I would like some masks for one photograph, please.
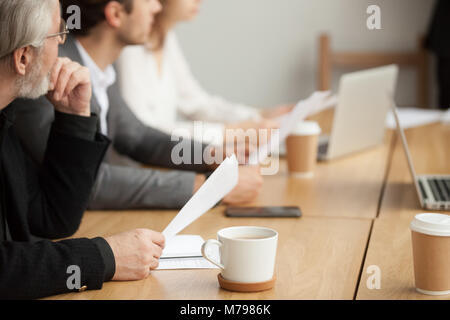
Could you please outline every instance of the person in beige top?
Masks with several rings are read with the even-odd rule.
[[[201,1],[197,0],[160,0],[163,9],[156,17],[149,41],[147,45],[130,46],[125,49],[118,61],[119,83],[124,97],[137,118],[146,124],[157,128],[168,133],[173,133],[175,129],[185,129],[180,135],[184,132],[192,137],[194,132],[194,121],[202,121],[203,140],[209,143],[219,144],[223,142],[225,129],[233,129],[238,128],[249,129],[272,128],[279,125],[272,119],[290,111],[292,106],[281,106],[262,112],[256,108],[227,101],[220,97],[212,95],[205,91],[194,77],[179,45],[175,34],[172,30],[178,23],[194,19],[197,14]]]

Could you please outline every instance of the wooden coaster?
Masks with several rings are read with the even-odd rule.
[[[218,275],[218,280],[221,288],[229,291],[242,292],[256,292],[268,290],[273,288],[276,280],[275,274],[271,280],[263,282],[253,283],[244,283],[227,280],[222,277],[221,272]]]

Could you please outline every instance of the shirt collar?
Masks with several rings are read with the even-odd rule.
[[[92,82],[93,82],[94,86],[98,86],[102,88],[106,89],[110,86],[115,83],[116,79],[116,73],[112,65],[109,65],[103,72],[97,65],[90,56],[78,40],[75,40],[75,43],[82,59],[86,67],[90,70]]]

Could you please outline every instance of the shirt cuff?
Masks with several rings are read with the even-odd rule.
[[[87,117],[76,115],[64,113],[55,110],[55,120],[53,124],[53,129],[60,133],[86,140],[94,141],[96,135],[97,129],[98,119],[97,115],[93,114],[89,117]]]
[[[91,240],[97,245],[97,246],[102,256],[105,265],[104,282],[109,281],[114,277],[115,271],[116,268],[114,254],[111,248],[105,239],[100,237],[98,237]]]

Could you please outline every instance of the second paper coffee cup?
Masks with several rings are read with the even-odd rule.
[[[305,121],[298,124],[286,141],[288,170],[290,174],[296,177],[300,177],[309,178],[313,176],[317,158],[318,142],[318,138],[321,132],[321,129],[317,122],[311,121]]]
[[[433,213],[424,213],[416,215],[410,226],[412,234],[412,241],[414,268],[415,282],[416,290],[421,293],[431,295],[443,295],[450,294],[450,216]]]

